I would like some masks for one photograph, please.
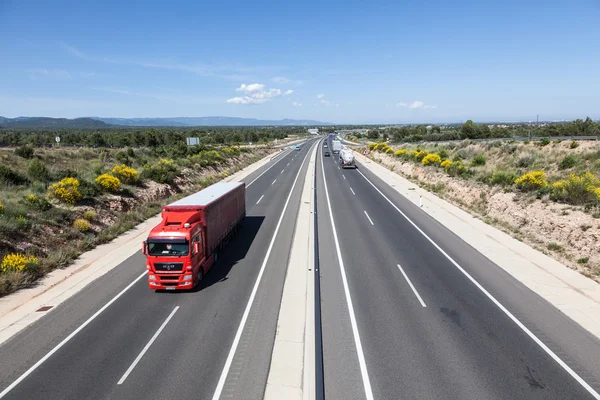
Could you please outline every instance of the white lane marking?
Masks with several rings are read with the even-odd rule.
[[[291,165],[289,164],[291,163],[287,163],[287,166]]]
[[[408,277],[405,272],[399,264],[397,264],[397,265],[404,277],[407,282],[416,296],[423,307],[426,307],[426,305],[417,291]]]
[[[216,388],[212,400],[218,400],[220,397],[236,351],[250,311],[265,269],[283,219],[288,205],[295,187],[296,183],[301,172],[304,164],[311,151],[309,149],[301,165],[295,178],[277,224],[266,254],[253,288],[239,326],[235,336]]]
[[[275,162],[253,180],[248,184],[246,186],[247,189],[250,186],[263,175],[269,170],[286,157],[282,154],[282,156]],[[289,155],[291,153],[289,152],[285,155]]]
[[[358,172],[365,180],[371,184],[380,195],[385,199],[412,225],[462,273],[503,312],[542,349],[589,393],[596,399],[600,400],[600,394],[596,391],[562,360],[518,319],[507,309],[478,282],[422,230],[388,198],[359,170]]]
[[[350,188],[350,189],[353,194],[354,196],[355,194],[355,193],[351,187]]]
[[[366,216],[371,224],[372,225],[374,225],[373,221],[371,219],[365,209],[364,212]]]
[[[105,310],[111,305],[128,290],[142,278],[146,275],[147,271],[145,271],[114,297],[94,314],[62,341],[37,362],[5,389],[0,394],[0,398],[4,397],[7,394],[22,381],[39,367],[44,362],[49,358],[68,342],[95,319]]]
[[[262,199],[264,196],[263,194],[259,199],[256,204],[259,204]]]
[[[337,165],[338,169],[339,171],[340,169],[339,165],[338,167]]]
[[[168,323],[179,308],[177,305],[160,327],[133,362],[118,382],[117,384],[120,385],[123,383],[144,355]]]
[[[280,174],[284,172],[284,170],[282,170]]]
[[[324,169],[322,168],[323,179],[328,207],[331,221],[338,261],[341,273],[345,296],[349,312],[351,325],[359,362],[364,389],[367,400],[372,400],[374,399],[363,350],[360,337],[349,289],[347,281],[345,269],[341,252],[332,211]]]
[[[346,180],[345,174],[344,176],[343,174],[343,178]]]
[[[272,182],[272,186],[276,181],[277,179],[276,179]]]

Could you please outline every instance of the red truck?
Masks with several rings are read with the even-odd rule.
[[[189,196],[163,207],[161,223],[152,229],[142,248],[143,252],[146,256],[146,265],[148,272],[148,284],[151,289],[161,290],[190,289],[197,285],[216,261],[218,252],[237,229],[241,221],[245,216],[245,184],[240,182],[219,182]]]

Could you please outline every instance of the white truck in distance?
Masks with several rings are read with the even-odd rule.
[[[338,140],[332,140],[332,151],[334,154],[338,154],[342,148],[341,142]]]
[[[356,168],[354,156],[351,150],[345,147],[341,149],[339,156],[339,160],[342,167],[343,168]]]

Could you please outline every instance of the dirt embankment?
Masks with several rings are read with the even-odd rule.
[[[473,215],[494,226],[600,283],[600,213],[583,207],[560,203],[553,201],[547,195],[539,198],[529,193],[522,193],[511,188],[489,185],[476,180],[450,176],[441,168],[437,168],[384,153],[372,152],[369,157],[437,195],[469,212]],[[590,144],[586,146],[597,150],[598,144]],[[555,167],[550,173],[560,170]],[[551,155],[552,160],[557,155]]]

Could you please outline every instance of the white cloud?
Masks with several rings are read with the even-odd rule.
[[[246,94],[243,96],[230,98],[225,102],[233,104],[261,104],[266,102],[275,97],[281,96],[283,92],[279,89],[271,88],[273,89],[267,89],[264,84],[255,83],[250,85],[243,84],[235,90]]]
[[[285,96],[286,96],[290,95],[295,91],[291,90],[288,90],[282,94]]]
[[[292,105],[298,107],[302,107],[302,103],[296,102],[292,102]]]
[[[325,97],[325,95],[323,94],[318,94],[316,97],[319,99],[321,99]]]
[[[416,100],[409,104],[402,102],[397,103],[396,106],[399,107],[407,107],[410,109],[434,109],[438,106],[425,104],[423,101]]]
[[[321,99],[320,103],[322,104],[329,105],[331,104],[330,101],[323,99]]]

